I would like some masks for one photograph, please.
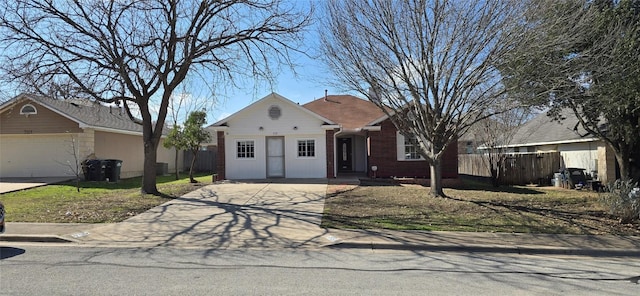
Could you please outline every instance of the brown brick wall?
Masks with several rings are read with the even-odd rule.
[[[376,177],[386,178],[391,177],[406,177],[429,178],[430,174],[430,168],[427,161],[397,161],[396,129],[390,120],[382,122],[380,131],[369,132],[370,142],[369,171],[372,166],[377,166],[378,170],[376,173]],[[446,150],[442,160],[442,178],[458,178],[458,160],[457,156],[458,148],[457,142],[453,142]],[[368,175],[372,175],[371,170]]]
[[[224,137],[225,132],[223,131],[218,131],[217,134],[217,147],[218,151],[217,156],[217,180],[224,180],[225,178],[225,171],[226,167],[225,162],[225,135]]]

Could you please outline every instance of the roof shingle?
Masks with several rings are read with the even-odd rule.
[[[384,112],[373,103],[351,95],[330,95],[302,105],[306,108],[340,125],[347,130],[356,130],[364,127],[369,123],[383,116]]]
[[[562,121],[557,121],[543,113],[529,121],[520,127],[513,138],[511,146],[524,146],[545,143],[568,142],[579,142],[596,138],[587,132],[578,124],[578,120],[574,113],[570,110],[566,109],[561,112]]]

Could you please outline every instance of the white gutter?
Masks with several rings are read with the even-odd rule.
[[[216,132],[219,131],[224,131],[228,130],[229,127],[227,126],[211,126],[209,127],[205,128]]]
[[[381,126],[366,126],[362,128],[362,130],[369,131],[381,131]]]
[[[131,131],[118,129],[102,127],[87,125],[83,123],[80,123],[79,126],[82,129],[93,129],[96,131],[108,132],[113,133],[121,134],[134,135],[143,135],[143,133],[138,131]]]
[[[563,144],[582,143],[599,141],[601,139],[595,138],[583,138],[585,139],[569,140],[555,141],[520,144],[513,144],[496,146],[491,148],[507,148],[526,147],[537,146],[554,145]],[[485,146],[481,146],[476,149],[484,150],[487,149],[492,149],[490,148]]]
[[[330,130],[338,128],[341,129],[343,128],[339,125],[321,125],[321,128],[324,130]]]
[[[83,129],[93,129],[96,131],[107,132],[119,134],[142,136],[143,132],[132,131],[117,129],[111,128],[99,127],[82,124],[78,126]],[[163,134],[162,136],[161,134],[161,138],[165,138],[168,136]]]

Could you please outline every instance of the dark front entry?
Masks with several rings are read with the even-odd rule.
[[[352,164],[352,138],[339,138],[338,141],[338,171],[353,171]]]

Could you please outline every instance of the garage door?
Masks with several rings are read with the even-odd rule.
[[[0,135],[0,177],[49,177],[70,176],[74,175],[68,164],[74,164],[74,158],[72,155],[73,147],[70,135]]]

